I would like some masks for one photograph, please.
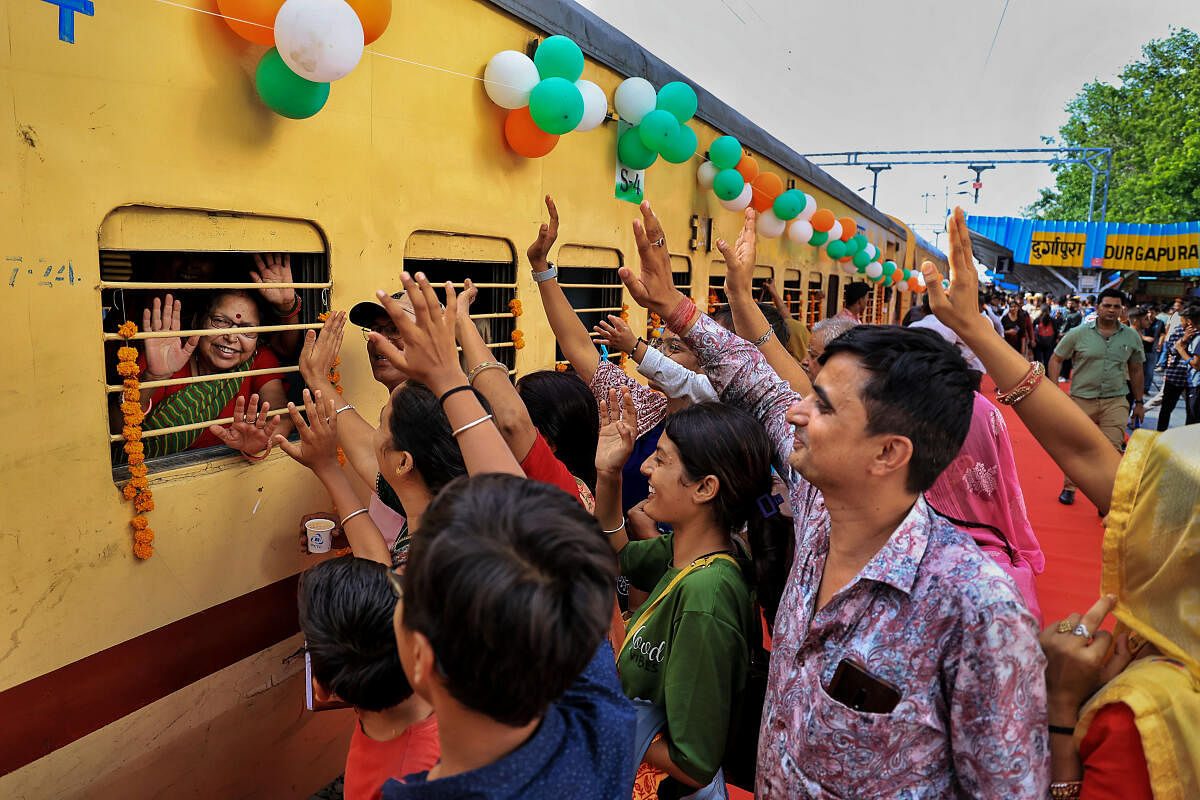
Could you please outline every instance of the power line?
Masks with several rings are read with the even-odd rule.
[[[1005,0],[1005,1],[1001,16],[996,27],[983,67],[984,70],[986,70],[999,33],[1004,20],[1005,16],[1010,0]]]

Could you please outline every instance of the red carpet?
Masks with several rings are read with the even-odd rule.
[[[1023,424],[1010,407],[997,404],[1008,426],[1029,518],[1046,558],[1045,572],[1037,578],[1039,598],[1046,624],[1063,619],[1073,612],[1083,613],[1098,599],[1101,569],[1101,544],[1104,530],[1095,506],[1079,491],[1073,506],[1062,505],[1056,500],[1062,489],[1063,473]],[[991,382],[985,378],[983,392],[990,399],[994,399]]]

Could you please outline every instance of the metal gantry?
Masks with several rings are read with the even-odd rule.
[[[1021,164],[1045,164],[1050,166],[1076,164],[1086,165],[1092,173],[1088,221],[1093,221],[1098,178],[1103,175],[1100,221],[1106,221],[1107,204],[1112,153],[1111,147],[1044,147],[1040,148],[988,148],[939,150],[855,151],[803,154],[815,166],[849,166],[865,168],[873,172],[872,203],[874,207],[879,172],[899,166],[962,164],[976,172],[977,183],[981,171],[998,165]]]

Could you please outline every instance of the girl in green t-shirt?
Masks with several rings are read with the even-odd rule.
[[[621,469],[632,453],[637,419],[627,388],[619,398],[615,389],[600,407],[601,428],[597,453],[596,515],[620,560],[622,571],[634,587],[650,593],[646,602],[632,613],[617,663],[624,692],[632,699],[646,701],[639,714],[666,714],[661,733],[645,750],[637,785],[666,776],[657,787],[658,798],[679,798],[716,783],[705,797],[724,797],[723,777],[719,772],[740,713],[749,669],[751,648],[758,648],[762,633],[755,600],[756,569],[772,571],[768,563],[752,565],[733,535],[747,529],[750,547],[775,554],[786,572],[790,547],[770,547],[791,524],[770,526],[776,505],[771,499],[771,448],[761,425],[747,413],[718,403],[701,403],[671,415],[654,453],[640,466],[652,492],[643,510],[654,520],[671,525],[672,532],[646,541],[628,541],[621,511]]]

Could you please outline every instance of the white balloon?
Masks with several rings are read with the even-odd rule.
[[[753,191],[751,185],[747,182],[742,191],[737,197],[731,200],[719,200],[720,205],[727,210],[737,212],[744,211],[749,205],[753,196]]]
[[[913,273],[917,276],[918,285],[925,286],[926,282],[923,273],[919,272]]]
[[[315,82],[331,82],[346,76],[355,68],[364,50],[364,32],[357,14],[344,0],[286,0],[278,11],[274,25],[275,43],[280,55],[289,68],[302,77]]]
[[[807,244],[812,237],[814,232],[810,222],[801,215],[801,217],[794,219],[788,227],[787,234],[789,239],[796,244]]]
[[[805,193],[805,197],[806,203],[804,208],[799,215],[798,219],[806,221],[810,220],[817,210],[817,205],[815,199],[812,195]]]
[[[842,270],[848,274],[854,274],[858,272],[858,268],[854,265],[852,260],[850,261],[842,262],[841,265]]]
[[[538,71],[533,61],[526,54],[512,50],[504,50],[493,56],[486,66],[484,76],[484,87],[490,99],[499,106],[508,109],[517,109],[528,105],[530,93],[540,80]]]
[[[698,169],[697,178],[701,187],[708,190],[712,187],[714,179],[719,170],[711,161],[704,161]]]
[[[604,120],[607,114],[608,108],[607,98],[602,89],[596,83],[581,79],[574,83],[583,96],[584,104],[584,113],[580,123],[573,129],[578,132],[590,131],[599,126]]]
[[[883,273],[883,266],[878,262],[870,262],[865,269],[866,276],[871,279],[879,279]]]
[[[614,95],[614,106],[621,119],[632,125],[638,125],[644,116],[655,109],[657,100],[657,94],[652,84],[644,78],[638,77],[633,77],[625,80],[618,87]]]
[[[866,250],[869,257],[869,261],[874,261],[879,254],[879,250],[874,244],[868,243]]]
[[[827,241],[840,240],[843,230],[840,222],[836,221],[829,232],[829,237]]]
[[[767,238],[775,238],[781,236],[787,226],[787,222],[778,218],[770,208],[758,215],[756,229],[758,234]]]

